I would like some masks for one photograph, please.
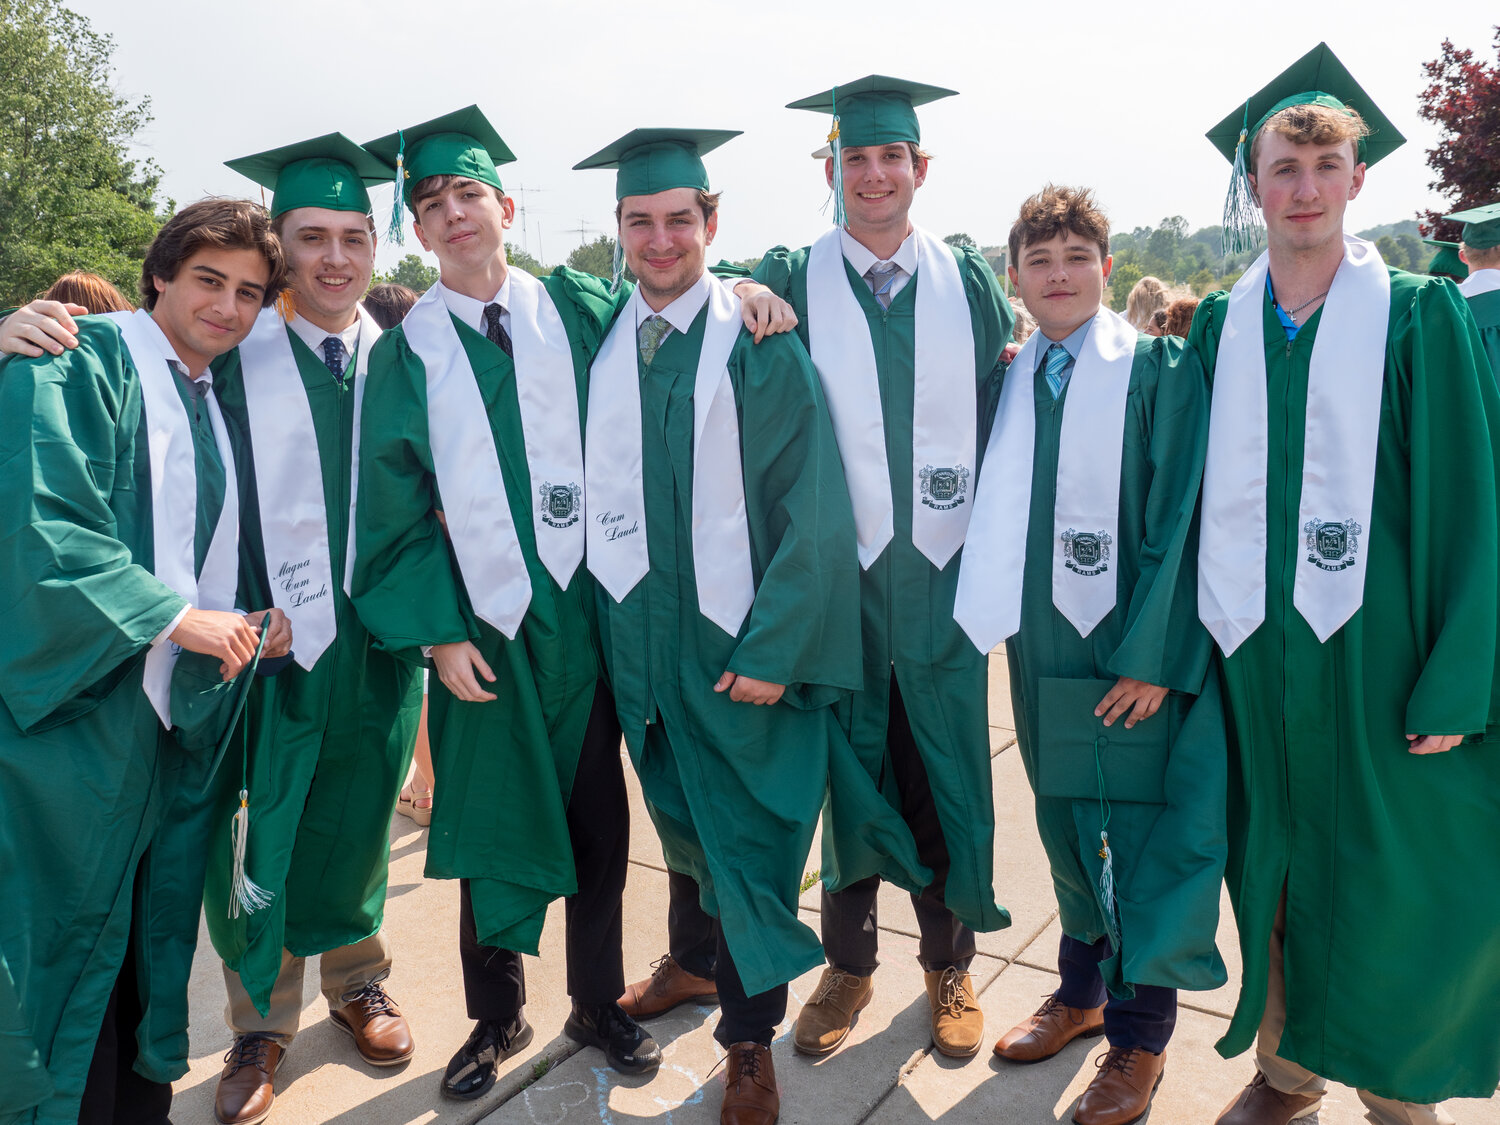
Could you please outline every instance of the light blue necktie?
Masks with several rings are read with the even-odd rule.
[[[891,290],[894,282],[900,274],[902,268],[894,261],[874,263],[866,272],[866,277],[876,299],[884,309],[888,309],[893,298]]]
[[[1067,378],[1068,371],[1073,362],[1073,358],[1062,343],[1053,343],[1045,355],[1045,370],[1046,378],[1054,400],[1059,397]]]

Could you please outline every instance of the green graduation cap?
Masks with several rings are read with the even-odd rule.
[[[1449,277],[1460,281],[1467,278],[1469,271],[1468,267],[1459,256],[1459,244],[1445,241],[1426,239],[1424,243],[1435,248],[1435,253],[1424,271],[1429,275]]]
[[[1500,245],[1500,201],[1446,215],[1444,221],[1464,223],[1462,238],[1463,243],[1476,249],[1487,249]]]
[[[1296,105],[1316,104],[1344,111],[1357,110],[1371,132],[1358,144],[1359,159],[1371,166],[1406,142],[1400,133],[1324,42],[1319,44],[1232,111],[1205,135],[1234,167],[1224,214],[1224,245],[1226,254],[1253,248],[1260,242],[1260,223],[1248,180],[1249,149],[1258,133],[1273,115]]]
[[[514,155],[476,104],[368,142],[364,147],[393,165],[399,190],[393,210],[390,237],[401,242],[401,206],[410,206],[412,189],[423,180],[434,175],[454,175],[464,177],[504,190],[496,166],[515,161]]]
[[[701,156],[742,133],[738,130],[644,128],[632,130],[574,166],[574,170],[597,169],[617,169],[616,200],[635,195],[649,195],[680,187],[709,190],[709,179]]]
[[[229,161],[225,165],[273,192],[271,211],[273,217],[300,207],[319,207],[331,210],[369,213],[372,208],[366,187],[390,180],[393,167],[338,132]]]
[[[920,127],[914,107],[957,94],[954,90],[881,75],[871,75],[789,103],[786,107],[828,114],[837,120],[837,137],[830,136],[831,143],[836,140],[841,147],[877,145],[899,142],[920,143]]]

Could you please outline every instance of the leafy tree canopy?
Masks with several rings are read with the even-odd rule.
[[[405,285],[420,294],[430,288],[439,279],[439,269],[425,263],[419,255],[410,252],[400,260],[395,267],[385,273],[376,273],[372,279],[372,284],[391,283]]]
[[[1500,187],[1500,91],[1500,25],[1495,26],[1494,41],[1497,66],[1476,59],[1472,49],[1457,49],[1450,40],[1443,40],[1440,57],[1423,65],[1430,83],[1419,97],[1418,115],[1441,129],[1438,145],[1427,151],[1428,163],[1437,177],[1427,186],[1449,200],[1446,210],[1420,212],[1421,225],[1435,238],[1457,242],[1462,230],[1458,224],[1440,223],[1441,215],[1493,202]]]

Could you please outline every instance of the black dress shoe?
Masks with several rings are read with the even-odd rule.
[[[465,1043],[452,1058],[446,1069],[442,1084],[442,1092],[449,1097],[466,1100],[478,1099],[495,1084],[499,1062],[524,1048],[533,1040],[534,1030],[519,1013],[509,1025],[494,1021],[479,1021]]]
[[[597,1006],[586,1006],[575,1003],[564,1027],[565,1034],[577,1042],[602,1049],[610,1066],[620,1073],[637,1074],[655,1070],[661,1064],[662,1054],[657,1044],[616,1002]]]

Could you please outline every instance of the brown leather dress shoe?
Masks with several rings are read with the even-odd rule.
[[[770,1049],[755,1042],[732,1043],[728,1048],[726,1072],[726,1088],[721,1110],[721,1125],[775,1125],[779,1116],[779,1093]]]
[[[669,1011],[686,1002],[718,1003],[716,981],[688,973],[668,953],[653,963],[653,972],[651,978],[629,984],[618,1002],[627,1015],[636,1020],[653,1018]]]
[[[394,1002],[384,991],[381,980],[374,980],[357,990],[343,995],[344,1006],[330,1011],[331,1023],[351,1037],[361,1056],[374,1066],[395,1066],[412,1058],[415,1048],[407,1023]]]
[[[1062,1004],[1055,995],[1049,996],[1035,1013],[1008,1031],[993,1047],[997,1056],[1020,1063],[1035,1063],[1054,1056],[1075,1038],[1099,1036],[1104,1032],[1103,1006],[1091,1009],[1076,1009]]]
[[[1288,1125],[1292,1121],[1313,1114],[1322,1099],[1321,1094],[1313,1096],[1283,1093],[1270,1085],[1263,1073],[1258,1070],[1253,1079],[1216,1119],[1215,1125]]]
[[[925,972],[924,976],[931,1009],[933,1043],[938,1051],[948,1057],[967,1058],[977,1053],[982,1043],[984,1020],[973,991],[970,973],[954,967],[942,970]]]
[[[214,1114],[219,1125],[255,1125],[267,1118],[275,1099],[273,1083],[276,1069],[285,1053],[283,1047],[273,1039],[259,1034],[244,1034],[236,1037],[225,1057],[225,1066],[221,1074],[215,1095]]]
[[[1130,1125],[1146,1114],[1163,1074],[1165,1053],[1155,1054],[1142,1048],[1112,1048],[1097,1061],[1098,1073],[1083,1093],[1073,1114],[1075,1125]]]
[[[873,977],[855,975],[827,965],[812,996],[804,1005],[797,1018],[793,1045],[799,1053],[815,1057],[826,1056],[838,1048],[850,1032],[855,1014],[867,1006],[873,995]]]

